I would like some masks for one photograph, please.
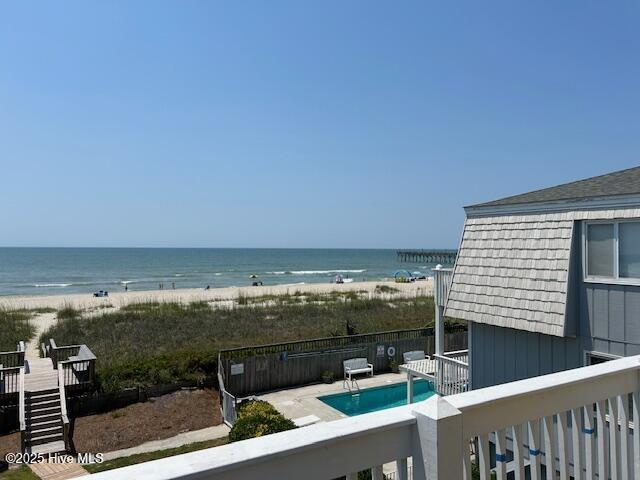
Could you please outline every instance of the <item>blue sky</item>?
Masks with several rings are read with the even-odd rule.
[[[457,247],[463,220],[462,206],[637,165],[640,143],[640,38],[637,34],[640,11],[638,2],[427,2],[423,1],[221,2],[44,2],[12,1],[0,6],[0,202],[3,207],[0,245],[33,246],[360,247]]]

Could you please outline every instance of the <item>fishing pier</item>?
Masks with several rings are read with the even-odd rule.
[[[457,250],[397,250],[397,257],[399,261],[403,262],[435,264],[452,265],[456,262]]]

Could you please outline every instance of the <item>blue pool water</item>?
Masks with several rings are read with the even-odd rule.
[[[346,392],[318,397],[318,399],[335,409],[349,416],[354,416],[399,406],[406,405],[407,401],[407,389],[406,382],[364,389],[357,393]],[[432,384],[425,380],[419,380],[414,382],[414,401],[418,402],[426,399],[435,394]]]

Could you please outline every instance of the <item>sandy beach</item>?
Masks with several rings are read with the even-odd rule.
[[[215,302],[232,301],[240,296],[251,297],[269,295],[292,294],[296,292],[307,293],[326,293],[334,291],[361,291],[374,292],[377,285],[386,285],[400,290],[402,296],[409,297],[432,294],[433,287],[432,279],[410,283],[398,283],[387,281],[371,281],[347,283],[338,285],[326,283],[292,284],[252,287],[253,286],[214,288],[207,290],[201,288],[193,289],[176,289],[110,292],[108,297],[99,298],[93,297],[91,293],[83,294],[71,294],[36,296],[10,296],[0,297],[0,308],[9,309],[32,309],[48,307],[58,309],[68,306],[79,309],[88,309],[104,306],[119,308],[127,304],[145,302],[178,302],[187,303],[200,301]]]

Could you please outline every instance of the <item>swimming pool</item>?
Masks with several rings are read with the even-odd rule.
[[[407,389],[406,382],[392,384],[364,389],[357,393],[346,392],[318,397],[319,400],[333,408],[349,416],[354,416],[399,406],[406,405],[407,401]],[[414,401],[421,401],[430,397],[435,394],[432,384],[425,380],[418,380],[414,382]]]

